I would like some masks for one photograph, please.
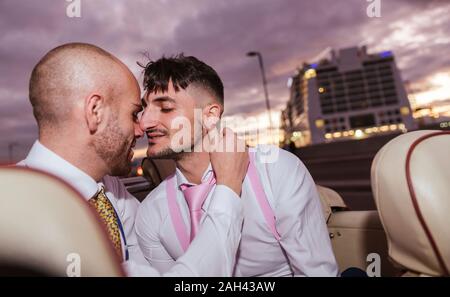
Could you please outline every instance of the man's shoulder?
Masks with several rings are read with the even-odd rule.
[[[285,169],[290,168],[295,168],[302,165],[302,163],[298,156],[295,155],[290,152],[278,147],[274,145],[262,144],[254,148],[253,151],[256,152],[256,159],[258,163],[266,165],[270,169],[275,169],[280,167]]]

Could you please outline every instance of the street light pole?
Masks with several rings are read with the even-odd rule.
[[[264,92],[265,96],[266,106],[268,112],[269,122],[269,130],[270,132],[273,127],[272,123],[271,110],[269,101],[269,97],[267,87],[267,83],[265,73],[262,56],[260,52],[252,51],[247,53],[247,57],[251,57],[255,56],[259,58],[258,59],[262,77]]]

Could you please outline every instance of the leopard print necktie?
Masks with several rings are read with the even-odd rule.
[[[118,220],[116,213],[113,206],[105,194],[104,187],[101,188],[97,195],[90,199],[89,202],[95,209],[99,215],[102,221],[105,225],[110,238],[112,242],[117,253],[121,259],[123,258],[122,251],[120,233],[119,227]]]

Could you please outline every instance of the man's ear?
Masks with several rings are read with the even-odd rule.
[[[103,121],[105,116],[104,111],[106,106],[104,97],[98,94],[94,93],[88,96],[85,100],[85,117],[87,125],[91,133],[95,133],[98,129],[99,124]]]
[[[207,129],[205,130],[209,131],[213,128],[215,128],[219,121],[221,116],[222,112],[223,109],[221,105],[217,103],[210,103],[203,108],[203,114],[202,112],[203,120],[203,126]]]

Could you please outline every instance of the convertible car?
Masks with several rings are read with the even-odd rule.
[[[376,210],[351,210],[340,195],[331,188],[317,185],[329,234],[340,271],[357,268],[371,276],[449,276],[450,266],[450,175],[450,131],[415,131],[395,137],[380,149],[373,160],[371,168],[371,184]],[[83,276],[120,276],[124,274],[105,235],[96,218],[81,198],[61,181],[37,171],[17,168],[1,168],[0,173],[0,275],[69,275],[73,272],[67,264],[83,258]],[[174,164],[169,161],[145,160],[143,164],[144,177],[135,177],[127,181],[128,190],[140,200],[174,170]],[[76,255],[72,254],[73,249],[79,251]]]

